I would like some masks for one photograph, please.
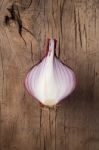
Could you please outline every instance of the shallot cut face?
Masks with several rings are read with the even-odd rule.
[[[55,52],[56,43],[54,39],[50,39],[48,45],[48,50],[47,55],[43,58],[41,62],[34,66],[28,73],[25,80],[25,84],[26,88],[31,95],[35,97],[38,101],[44,105],[48,106],[50,107],[55,105],[61,101],[63,99],[72,93],[75,88],[76,84],[76,80],[74,72],[68,67],[65,65],[56,57]]]

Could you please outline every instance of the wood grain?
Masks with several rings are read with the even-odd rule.
[[[0,146],[1,150],[61,150],[99,150],[99,1],[97,0],[20,0],[1,0],[0,3],[0,105]],[[77,86],[75,92],[61,103],[57,109],[41,108],[38,102],[35,101],[27,92],[24,87],[24,79],[28,70],[44,56],[45,52],[46,39],[51,37],[56,38],[58,42],[57,49],[57,55],[63,62],[71,67],[75,71],[77,78]]]

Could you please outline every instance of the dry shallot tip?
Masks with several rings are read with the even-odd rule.
[[[49,39],[47,39],[47,42],[46,53],[47,56],[49,49],[50,48],[52,44],[51,45],[51,40]],[[55,52],[56,48],[57,40],[56,39],[52,39],[54,40],[54,54],[56,54],[56,50]]]
[[[30,70],[27,75],[25,80],[25,84],[26,88],[30,94],[40,101],[39,102],[43,104],[45,106],[42,108],[47,109],[57,109],[60,105],[61,104],[57,104],[66,97],[67,97],[74,91],[76,84],[76,79],[75,74],[72,69],[65,65],[56,57],[55,52],[56,44],[56,40],[54,39],[48,39],[47,46],[47,53],[45,57],[43,57],[42,61],[41,61]]]

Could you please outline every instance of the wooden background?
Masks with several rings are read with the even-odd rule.
[[[0,0],[0,101],[1,105],[0,110],[0,146],[1,150],[99,150],[99,0],[15,0],[17,1],[9,0]],[[76,74],[78,83],[75,92],[60,104],[56,111],[55,109],[41,108],[39,104],[29,95],[25,89],[23,84],[26,72],[44,56],[45,52],[46,39],[51,37],[56,38],[58,42],[57,49],[57,53],[63,62],[73,68]]]

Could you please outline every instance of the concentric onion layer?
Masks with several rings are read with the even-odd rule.
[[[34,66],[31,70],[27,75],[25,81],[25,85],[29,93],[37,99],[43,104],[48,106],[52,106],[57,104],[60,101],[66,97],[71,94],[71,92],[75,89],[76,81],[74,72],[68,67],[61,62],[55,55],[52,62],[49,61],[50,58],[48,57],[44,57],[43,59],[38,65]]]

